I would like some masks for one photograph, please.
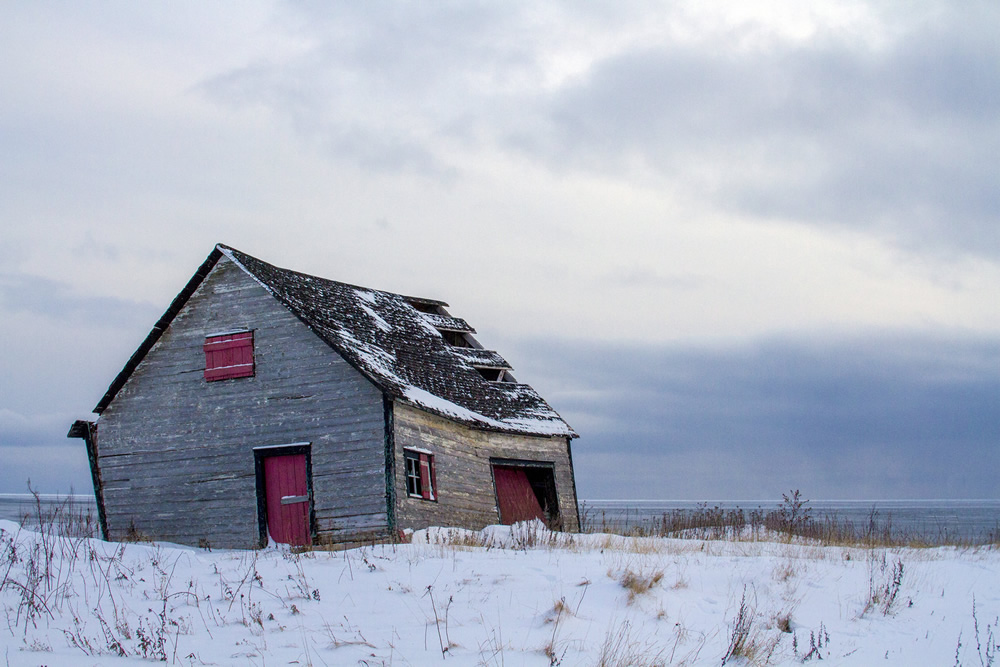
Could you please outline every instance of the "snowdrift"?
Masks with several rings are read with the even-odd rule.
[[[1000,555],[994,548],[874,549],[753,541],[709,541],[550,533],[540,523],[490,527],[480,532],[438,528],[415,532],[409,544],[298,553],[278,546],[258,551],[212,551],[158,543],[108,543],[93,539],[58,537],[52,530],[30,531],[0,520],[0,603],[4,611],[0,648],[9,665],[113,665],[159,660],[172,664],[429,665],[646,665],[795,664],[823,660],[825,664],[988,665],[998,653],[1000,598]]]

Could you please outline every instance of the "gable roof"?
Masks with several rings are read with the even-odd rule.
[[[346,284],[277,267],[219,243],[176,298],[116,378],[94,411],[100,414],[106,408],[193,293],[223,256],[231,260],[386,394],[414,406],[476,428],[515,433],[577,437],[576,433],[528,384],[487,380],[475,367],[511,369],[497,352],[473,347],[453,347],[440,332],[476,333],[464,320],[445,315],[445,302],[408,296]]]

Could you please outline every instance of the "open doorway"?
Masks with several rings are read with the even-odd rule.
[[[542,520],[550,528],[554,530],[562,529],[554,475],[554,464],[550,462],[542,462],[496,459],[491,459],[497,503],[501,523],[507,525],[536,518]]]

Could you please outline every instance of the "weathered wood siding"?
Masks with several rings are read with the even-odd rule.
[[[563,530],[579,531],[579,521],[575,485],[570,460],[569,444],[566,437],[540,437],[506,434],[472,429],[397,401],[394,405],[395,475],[396,516],[397,528],[422,528],[431,525],[462,527],[476,529],[499,522],[499,518],[490,463],[491,457],[546,462],[552,462]],[[425,449],[433,453],[435,458],[438,498],[437,502],[407,497],[403,448]]]
[[[258,511],[253,447],[311,442],[312,479],[316,524],[321,539],[350,540],[385,534],[388,529],[386,505],[384,418],[382,393],[235,264],[222,258],[101,416],[98,425],[98,449],[110,539],[121,538],[132,525],[141,534],[185,544],[197,544],[201,539],[219,547],[248,547],[258,542]],[[242,328],[254,329],[256,371],[253,377],[207,382],[203,376],[205,335]]]

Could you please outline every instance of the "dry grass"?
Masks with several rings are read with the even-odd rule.
[[[787,582],[792,579],[797,575],[797,569],[795,563],[790,559],[776,565],[772,571],[771,575],[773,580],[780,582]]]
[[[665,656],[666,648],[658,647],[648,642],[641,642],[633,638],[629,622],[625,621],[615,628],[609,629],[602,644],[596,667],[662,667],[672,662]]]
[[[734,620],[730,635],[730,641],[726,652],[722,659],[721,665],[729,664],[733,661],[742,661],[747,664],[754,665],[768,665],[781,640],[781,634],[769,633],[760,625],[755,606],[747,597],[747,590],[745,586],[743,595]]]
[[[664,572],[659,569],[653,571],[647,574],[641,571],[637,571],[627,567],[621,574],[618,579],[620,585],[628,591],[628,601],[631,605],[639,595],[643,595],[647,593],[661,582],[664,576]]]
[[[551,610],[546,614],[544,622],[545,624],[554,623],[558,623],[564,615],[574,616],[574,613],[567,604],[564,596],[555,602]]]
[[[772,620],[773,622],[773,626],[781,632],[789,635],[792,631],[791,626],[792,612],[790,609],[783,612],[775,614]]]
[[[552,632],[548,643],[543,647],[542,652],[549,660],[550,667],[561,664],[567,650],[565,646],[560,647],[560,642],[558,640],[558,634],[562,620],[566,617],[575,615],[573,611],[567,606],[565,596],[554,602],[553,608],[546,614],[545,623],[552,625]]]
[[[772,542],[781,540],[825,546],[843,546],[873,548],[907,547],[914,548],[928,548],[940,546],[974,547],[983,545],[1000,546],[1000,525],[974,538],[954,533],[948,526],[930,527],[926,529],[902,528],[893,524],[891,513],[881,514],[873,507],[867,520],[855,521],[840,518],[836,514],[814,517],[807,503],[796,490],[784,496],[784,503],[774,510],[710,507],[703,503],[695,509],[674,509],[652,518],[617,517],[611,519],[602,512],[589,511],[584,503],[581,515],[581,531],[591,533],[612,533],[635,539],[645,537],[661,537],[691,540],[754,542],[761,541]]]
[[[869,583],[867,600],[862,615],[874,609],[880,611],[884,616],[890,614],[900,600],[899,595],[902,586],[904,571],[904,566],[902,561],[898,559],[890,566],[884,551],[880,552],[873,550],[869,553],[868,562]]]

